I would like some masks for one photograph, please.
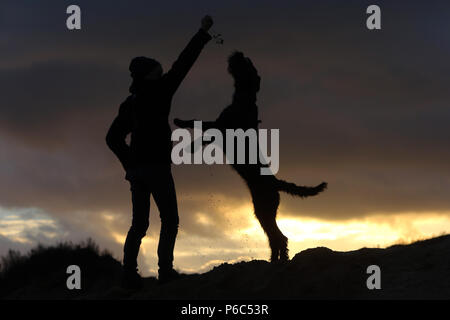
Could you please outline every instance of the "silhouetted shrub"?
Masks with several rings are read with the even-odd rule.
[[[91,238],[86,241],[76,245],[71,242],[60,243],[54,246],[47,246],[39,245],[31,250],[28,254],[22,256],[19,252],[10,250],[6,256],[1,258],[0,287],[0,298],[8,297],[12,298],[22,296],[32,297],[35,290],[37,298],[66,298],[87,295],[95,290],[111,287],[120,278],[121,264],[107,251],[100,252],[99,247]],[[81,268],[82,290],[67,290],[66,281],[69,276],[66,272],[69,265],[77,265]],[[42,296],[41,292],[46,292],[47,296]]]

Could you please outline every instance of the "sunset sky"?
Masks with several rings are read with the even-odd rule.
[[[278,218],[279,227],[288,237],[291,257],[305,248],[323,246],[342,251],[402,243],[450,232],[450,89],[450,36],[450,1],[300,1],[166,1],[156,4],[149,1],[49,1],[1,0],[0,10],[0,256],[12,249],[27,251],[38,243],[53,244],[61,240],[79,242],[90,237],[121,261],[123,243],[131,221],[131,197],[122,167],[105,143],[105,135],[123,100],[127,97],[130,81],[128,66],[132,57],[145,55],[159,60],[166,71],[198,28],[203,14],[211,14],[215,21],[213,31],[223,34],[224,44],[209,43],[174,97],[170,118],[214,119],[230,103],[233,91],[232,80],[226,70],[226,59],[233,50],[241,50],[251,58],[262,78],[257,104],[262,128],[280,129],[280,168],[277,177],[304,185],[314,185],[327,180],[330,189],[319,196],[302,200],[282,194]],[[269,249],[264,233],[253,216],[250,195],[241,179],[226,165],[182,165],[173,167],[180,217],[180,229],[175,251],[175,267],[186,272],[202,272],[223,262],[269,258]],[[157,208],[152,200],[150,227],[141,249],[140,270],[145,275],[154,274],[157,268],[156,251],[160,225]],[[66,7],[71,4],[80,5],[82,14],[82,30],[69,32],[66,27]],[[366,28],[366,8],[372,4],[380,5],[382,12],[382,30],[371,31]]]

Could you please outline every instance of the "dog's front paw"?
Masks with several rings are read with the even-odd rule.
[[[316,189],[320,192],[321,192],[327,189],[328,187],[328,183],[326,182],[322,182],[320,185],[316,186]]]

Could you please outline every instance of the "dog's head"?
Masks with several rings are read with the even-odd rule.
[[[237,51],[232,53],[228,59],[228,70],[234,79],[235,83],[235,86],[239,86],[251,90],[259,91],[260,87],[260,78],[257,71],[252,62],[249,58],[244,56],[242,52]]]

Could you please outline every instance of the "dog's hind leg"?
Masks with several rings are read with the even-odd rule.
[[[282,261],[287,261],[289,257],[288,256],[288,250],[287,246],[288,242],[288,238],[282,233],[278,227],[275,219],[271,219],[269,220],[260,220],[261,225],[268,237],[271,250],[271,262],[275,262],[279,260]]]
[[[280,249],[279,248],[279,242],[277,238],[278,236],[276,229],[276,225],[270,222],[260,219],[259,220],[261,225],[268,238],[270,247],[271,249],[271,259],[270,257],[271,262],[276,262],[277,260],[278,262]]]
[[[277,227],[279,234],[279,244],[280,242],[279,249],[279,260],[282,261],[287,261],[289,260],[288,245],[288,238],[279,230],[278,225]]]
[[[287,243],[288,239],[280,230],[276,222],[276,218],[277,210],[279,205],[280,197],[278,192],[274,190],[262,190],[258,188],[254,188],[252,194],[253,202],[255,211],[255,215],[258,219],[263,229],[268,237],[269,243],[271,250],[271,261],[275,262],[279,260],[285,261],[288,260],[288,254]]]

